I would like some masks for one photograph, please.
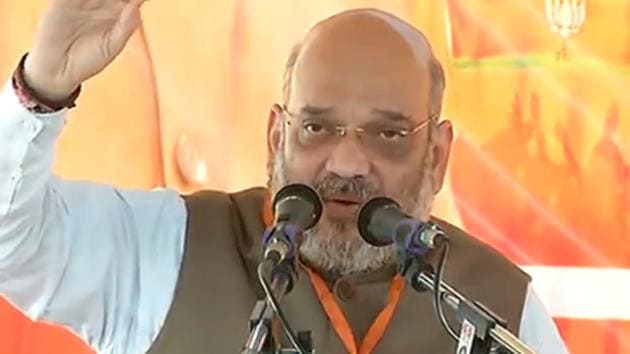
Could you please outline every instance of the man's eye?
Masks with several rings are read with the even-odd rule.
[[[379,137],[387,141],[395,141],[403,138],[407,135],[402,130],[388,129],[384,129],[379,132]]]
[[[310,123],[304,123],[303,128],[307,133],[314,135],[320,135],[325,133],[325,129],[323,125],[318,123],[308,122]]]

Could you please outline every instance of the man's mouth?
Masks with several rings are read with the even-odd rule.
[[[331,196],[323,198],[324,206],[324,212],[326,216],[330,219],[337,220],[348,220],[354,218],[362,202],[359,198],[340,196]]]

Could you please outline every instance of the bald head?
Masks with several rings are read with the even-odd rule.
[[[343,12],[321,21],[310,30],[302,43],[294,47],[286,64],[285,79],[283,90],[285,103],[289,103],[296,82],[294,78],[304,70],[308,71],[313,62],[347,72],[349,67],[357,74],[375,75],[379,64],[394,69],[408,69],[422,77],[417,84],[426,87],[432,114],[439,114],[445,84],[442,67],[435,57],[428,41],[422,33],[412,26],[394,15],[376,9],[360,9]]]

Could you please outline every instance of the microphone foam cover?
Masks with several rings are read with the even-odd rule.
[[[382,246],[386,246],[392,243],[392,241],[384,241],[382,237],[379,237],[372,232],[375,228],[373,224],[373,220],[375,213],[389,206],[399,207],[398,203],[391,199],[386,197],[377,197],[368,201],[362,206],[358,215],[358,227],[360,235],[368,244],[379,247]]]
[[[309,186],[303,184],[295,183],[283,187],[275,194],[273,202],[273,210],[277,212],[277,207],[279,202],[289,197],[293,197],[298,198],[306,202],[313,207],[313,217],[309,225],[304,229],[309,229],[318,223],[321,217],[323,208],[321,200],[317,192]]]

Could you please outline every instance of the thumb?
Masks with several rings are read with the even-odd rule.
[[[124,7],[118,20],[111,32],[111,36],[110,49],[112,53],[117,53],[121,52],[128,40],[142,22],[141,19],[140,9],[142,5],[146,0],[130,0]]]

